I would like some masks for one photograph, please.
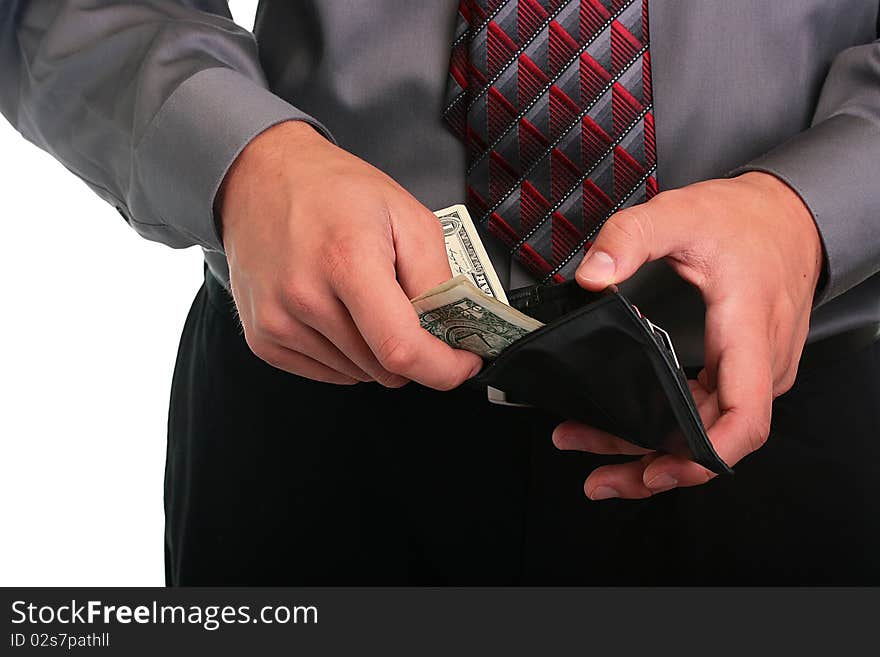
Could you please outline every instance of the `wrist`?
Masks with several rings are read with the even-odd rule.
[[[246,209],[251,202],[259,199],[261,193],[256,190],[259,182],[277,178],[280,171],[292,163],[285,156],[292,150],[297,153],[315,140],[326,141],[324,137],[306,121],[292,120],[273,125],[253,138],[238,155],[226,173],[217,193],[214,205],[219,229],[224,246],[228,250],[230,240],[235,231],[236,224],[247,214]]]
[[[798,251],[802,256],[802,263],[808,266],[815,286],[818,282],[825,265],[825,256],[821,238],[811,211],[798,194],[780,178],[768,173],[757,171],[749,171],[738,176],[734,179],[748,185],[771,201],[771,206],[777,209],[769,219],[773,221],[783,221],[786,234],[791,235],[798,245]]]

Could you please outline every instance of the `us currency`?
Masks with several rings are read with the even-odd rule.
[[[542,323],[520,312],[506,304],[490,296],[474,285],[468,275],[460,274],[411,301],[418,313],[422,327],[454,348],[464,349],[490,360],[495,358],[508,346],[528,333],[541,327]]]
[[[508,303],[505,293],[478,233],[464,205],[455,205],[435,212],[443,228],[448,260],[453,276],[464,275],[482,292],[503,302]]]

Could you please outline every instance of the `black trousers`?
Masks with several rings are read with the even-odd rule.
[[[167,583],[176,585],[507,584],[880,584],[880,347],[877,343],[802,373],[793,390],[776,401],[769,444],[736,466],[736,474],[695,488],[672,491],[647,500],[590,502],[581,485],[590,470],[612,458],[556,451],[549,436],[558,419],[535,410],[491,406],[482,394],[467,390],[440,393],[411,384],[397,391],[374,384],[340,387],[313,382],[271,368],[250,353],[239,330],[230,298],[210,275],[197,296],[185,326],[172,389],[165,489]]]

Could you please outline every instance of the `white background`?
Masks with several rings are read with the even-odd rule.
[[[0,116],[0,294],[0,586],[91,585],[163,585],[163,478],[168,397],[179,336],[191,301],[203,278],[200,250],[176,251],[138,237],[117,214],[55,160],[25,141]],[[230,4],[238,23],[251,27],[257,0],[233,0]]]

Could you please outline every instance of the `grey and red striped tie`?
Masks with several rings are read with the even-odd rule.
[[[450,68],[448,102],[443,115],[468,148],[468,205],[473,215],[507,245],[513,255],[545,282],[561,282],[570,278],[603,222],[617,210],[646,200],[657,193],[655,140],[648,41],[648,0],[461,0]]]

